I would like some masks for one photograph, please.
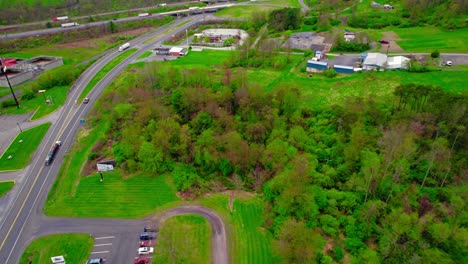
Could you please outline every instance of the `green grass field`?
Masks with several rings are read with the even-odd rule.
[[[15,183],[14,181],[1,181],[0,184],[0,198],[4,195],[11,189],[12,189]]]
[[[201,204],[216,211],[223,219],[228,230],[229,237],[228,238],[230,250],[230,263],[236,263],[240,264],[251,263],[260,264],[278,263],[273,250],[272,243],[272,237],[262,228],[263,220],[263,205],[261,199],[254,197],[234,199],[233,212],[229,211],[229,200],[228,196],[220,194],[216,194],[202,199]]]
[[[65,157],[58,177],[50,193],[44,209],[46,214],[52,216],[98,217],[135,218],[143,217],[155,211],[162,206],[179,200],[175,193],[175,188],[171,182],[169,175],[154,176],[138,175],[125,179],[116,172],[106,172],[104,182],[100,182],[100,177],[97,173],[86,177],[80,175],[81,168],[95,143],[103,137],[106,124],[102,121],[92,130],[83,129],[77,137],[77,141],[70,154]]]
[[[397,33],[400,38],[402,38],[396,42],[406,51],[417,52],[431,52],[437,49],[441,52],[468,52],[468,28],[458,30],[448,31],[443,30],[433,27],[421,27],[417,28],[404,28],[392,30]]]
[[[18,135],[9,147],[3,154],[0,159],[0,171],[19,170],[25,167],[29,163],[31,156],[37,148],[49,128],[51,124],[50,123],[46,123],[36,127],[26,130],[18,134]],[[12,159],[8,159],[9,156],[12,156]]]
[[[176,216],[168,219],[162,223],[155,248],[155,253],[153,256],[153,263],[192,263],[196,264],[201,263],[211,263],[211,236],[212,232],[211,227],[205,218],[197,215],[184,215],[182,216]]]
[[[219,66],[222,66],[223,62],[229,60],[232,55],[232,51],[202,50],[204,51],[191,51],[185,56],[178,59],[167,62],[172,65],[181,66],[185,68],[211,68]]]
[[[221,10],[216,12],[215,15],[219,17],[228,17],[242,19],[252,19],[254,13],[263,12],[268,12],[274,9],[277,9],[282,7],[258,5],[249,5],[247,6],[235,6],[227,8],[225,8]]]
[[[138,57],[137,59],[140,59],[148,57],[154,53],[151,51],[146,51],[139,56]]]
[[[47,264],[51,263],[51,257],[56,256],[64,256],[67,263],[85,263],[93,247],[94,241],[92,237],[87,234],[62,234],[58,235],[52,235],[39,238],[35,240],[27,247],[20,260],[20,264]]]
[[[37,120],[53,112],[62,106],[66,99],[67,93],[70,87],[71,86],[59,86],[48,90],[44,94],[40,94],[33,99],[26,101],[20,102],[20,108],[12,107],[7,108],[2,110],[3,113],[10,114],[24,114],[28,113],[32,111],[36,111],[34,115],[30,118],[33,120]],[[49,104],[46,103],[46,99],[48,99],[52,102]]]
[[[136,49],[130,49],[123,52],[107,64],[98,72],[95,75],[88,84],[85,88],[80,95],[79,99],[80,103],[86,96],[94,87],[97,83],[107,75],[107,73],[117,66],[117,65],[138,50]]]

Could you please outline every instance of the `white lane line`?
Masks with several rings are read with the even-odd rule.
[[[114,237],[116,236],[110,236],[106,237],[101,237],[95,238],[95,240],[104,239],[116,238]]]
[[[112,245],[112,243],[108,243],[106,244],[100,244],[94,245],[95,247],[102,246]]]
[[[97,254],[108,253],[111,251],[101,251],[97,252],[91,252],[91,254]]]

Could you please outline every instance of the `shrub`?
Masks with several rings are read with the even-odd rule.
[[[88,159],[90,160],[94,160],[99,157],[99,154],[95,152],[91,152],[90,154],[89,152]]]
[[[336,246],[334,249],[334,257],[337,262],[339,262],[343,259],[344,255],[344,251],[343,250],[340,246]]]
[[[25,90],[25,92],[24,90],[21,96],[21,100],[27,101],[25,100],[30,100],[36,97],[35,93],[33,91],[29,90]]]
[[[13,106],[17,105],[16,104],[14,100],[13,99],[9,99],[4,101],[1,103],[2,108],[7,108]]]
[[[323,72],[324,76],[326,76],[328,78],[333,78],[337,76],[337,74],[334,69],[329,69]]]
[[[437,50],[436,50],[432,52],[431,55],[432,58],[439,58],[440,56],[440,52]]]

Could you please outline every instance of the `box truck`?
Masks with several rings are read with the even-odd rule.
[[[118,52],[121,52],[129,47],[130,47],[130,43],[126,43],[122,45],[121,45],[118,50],[120,51]]]
[[[60,142],[62,141],[56,141],[49,152],[47,157],[45,161],[45,165],[48,166],[51,164],[57,153],[62,143]]]
[[[62,16],[60,17],[55,17],[54,16],[53,21],[61,21],[68,20],[68,16]]]
[[[149,13],[141,13],[137,15],[140,17],[145,17],[150,16],[153,14]]]
[[[78,26],[79,24],[75,22],[71,22],[73,23],[67,23],[61,24],[61,27],[65,28],[67,27],[71,27]]]

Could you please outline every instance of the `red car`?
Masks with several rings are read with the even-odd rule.
[[[387,40],[382,40],[384,39],[380,40],[379,39],[379,43],[384,44],[389,44],[389,41]]]
[[[153,240],[143,240],[145,241],[140,241],[139,246],[142,247],[150,247],[155,245],[155,244]]]
[[[136,257],[134,260],[134,264],[145,264],[149,263],[149,261],[147,257],[142,256],[140,257]]]

